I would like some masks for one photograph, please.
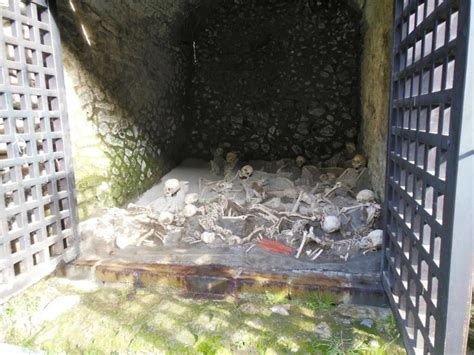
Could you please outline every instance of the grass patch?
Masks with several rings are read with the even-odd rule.
[[[272,293],[266,290],[265,295],[265,299],[266,303],[273,305],[284,304],[289,302],[289,299],[287,294],[283,292],[277,293]]]
[[[352,347],[352,343],[351,339],[344,337],[342,330],[339,334],[331,336],[329,339],[323,340],[317,339],[313,340],[311,344],[314,351],[315,350],[320,351],[324,354],[329,355],[336,355],[357,354],[358,352]]]
[[[141,290],[136,292],[129,287],[104,287],[94,291],[81,293],[81,303],[72,311],[65,313],[53,321],[35,325],[30,321],[53,299],[63,294],[71,294],[71,288],[67,288],[52,280],[44,280],[26,292],[0,307],[0,341],[54,353],[140,353],[205,354],[258,353],[263,354],[296,352],[306,354],[399,354],[403,353],[398,336],[394,319],[390,318],[380,321],[370,334],[366,329],[358,330],[355,324],[343,323],[340,315],[333,311],[336,300],[332,293],[314,293],[310,297],[291,300],[285,292],[267,292],[264,296],[256,295],[236,302],[216,301],[182,298],[166,289],[156,293]],[[291,303],[290,316],[283,317],[273,314],[270,309],[272,305]],[[315,333],[315,327],[324,320],[333,331],[331,338],[323,339]]]
[[[399,337],[399,332],[395,318],[392,314],[390,314],[385,321],[385,322],[382,327],[385,333],[390,336],[390,337],[395,338]]]
[[[328,311],[334,308],[336,304],[336,300],[334,295],[330,293],[324,292],[318,292],[311,295],[306,299],[304,303],[306,307],[312,310]]]
[[[199,339],[195,345],[194,344],[194,348],[198,354],[206,354],[213,355],[223,351],[222,344],[222,336],[208,336],[204,337],[199,337]]]

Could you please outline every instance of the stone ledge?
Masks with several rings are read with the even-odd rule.
[[[266,291],[287,292],[289,296],[307,294],[316,291],[334,293],[340,302],[360,304],[385,305],[386,301],[379,274],[373,272],[363,273],[354,273],[327,271],[307,271],[303,270],[285,271],[260,271],[215,264],[201,265],[191,265],[160,263],[129,263],[121,261],[107,261],[83,260],[79,259],[70,266],[66,272],[72,275],[80,271],[92,271],[94,279],[106,283],[127,283],[132,284],[137,288],[153,288],[165,286],[181,289],[186,294],[191,295],[215,297],[223,297],[229,295],[238,297],[242,293],[261,293]]]

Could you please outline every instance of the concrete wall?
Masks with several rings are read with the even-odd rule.
[[[361,67],[361,113],[362,117],[361,146],[369,158],[368,165],[373,186],[379,197],[383,197],[385,181],[385,169],[388,120],[389,108],[388,109],[390,83],[391,63],[391,38],[393,15],[393,0],[367,0],[363,10],[364,42]]]
[[[183,43],[179,30],[185,14],[186,0],[170,0],[158,1],[138,0],[134,1],[122,0],[107,1],[85,0],[58,1],[58,17],[62,40],[67,89],[67,96],[73,151],[80,214],[82,218],[92,215],[102,207],[120,205],[144,191],[181,159],[182,147],[186,137],[183,124],[185,117],[185,83],[189,60],[189,45]]]
[[[195,47],[195,60],[192,88],[193,116],[191,130],[191,156],[209,159],[217,146],[239,151],[242,157],[249,159],[257,158],[274,159],[303,155],[314,161],[326,160],[342,150],[347,142],[356,142],[360,125],[359,104],[360,52],[361,48],[360,25],[360,11],[346,1],[337,0],[313,1],[264,0],[260,1],[246,0],[232,1],[214,1],[212,9],[193,35]]]

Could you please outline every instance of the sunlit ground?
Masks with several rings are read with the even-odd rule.
[[[238,300],[232,298],[224,301],[199,300],[181,297],[175,292],[168,290],[151,292],[124,287],[98,287],[89,282],[73,282],[63,279],[51,278],[42,282],[0,307],[0,342],[18,345],[29,349],[69,353],[92,352],[96,353],[129,352],[228,354],[233,353],[249,354],[296,353],[346,354],[351,353],[364,353],[391,354],[404,353],[392,316],[387,310],[374,308],[344,308],[333,306],[331,296],[317,294],[312,298],[291,300],[279,295],[245,296]],[[272,307],[282,308],[289,306],[289,316],[272,312]]]

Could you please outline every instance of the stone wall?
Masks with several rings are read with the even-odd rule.
[[[206,19],[201,21],[194,31],[194,70],[191,96],[192,110],[190,155],[208,159],[212,150],[219,146],[239,151],[244,158],[259,158],[272,159],[295,156],[302,154],[315,161],[327,159],[344,148],[344,142],[357,140],[360,121],[359,92],[361,36],[359,12],[353,2],[337,0],[318,1],[254,0],[223,0],[214,2]]]
[[[326,1],[244,0],[113,0],[58,1],[58,18],[62,39],[69,112],[80,216],[87,217],[103,207],[122,205],[148,188],[186,155],[209,159],[213,149],[219,146],[240,151],[244,158],[274,159],[302,154],[315,162],[330,158],[349,141],[356,142],[367,153],[376,191],[381,194],[383,190],[386,136],[392,5],[390,0],[330,0]],[[364,37],[359,33],[363,12]]]
[[[372,184],[378,196],[383,199],[385,179],[385,171],[388,119],[389,110],[388,105],[389,99],[391,64],[391,36],[393,16],[393,0],[367,0],[363,11],[364,33],[364,44],[361,68],[361,105],[362,123],[361,136],[362,148],[369,158],[369,165]]]
[[[183,0],[167,0],[161,1],[137,0],[133,1],[123,0],[106,1],[86,0],[57,1],[57,14],[62,39],[64,63],[66,74],[67,96],[74,160],[80,217],[87,217],[102,207],[120,205],[144,191],[182,158],[182,146],[186,138],[184,125],[185,113],[185,87],[191,46],[183,44],[179,29],[185,15],[187,2]]]

